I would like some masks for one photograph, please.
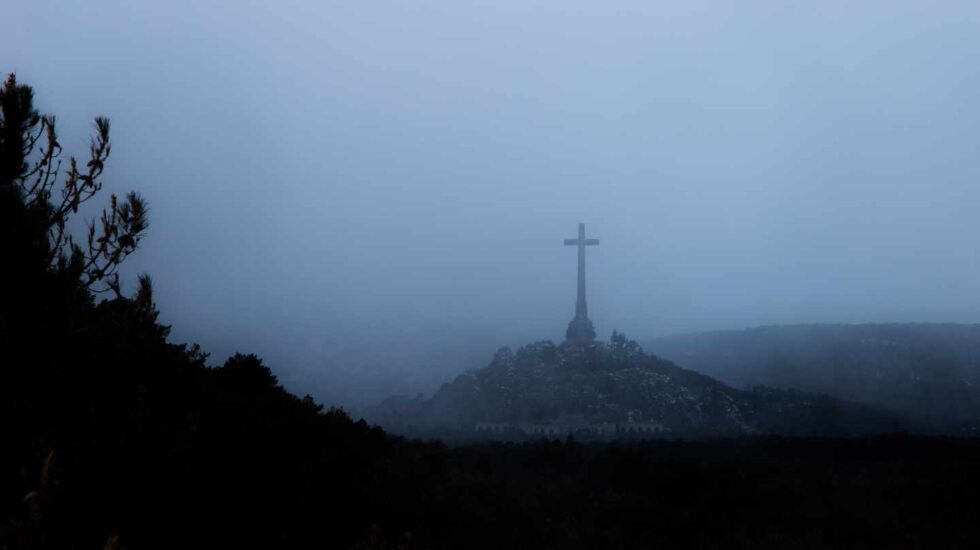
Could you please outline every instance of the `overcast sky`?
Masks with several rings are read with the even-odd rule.
[[[169,1],[165,2],[29,0],[8,6],[0,40],[0,69],[35,87],[41,111],[57,114],[66,151],[84,156],[92,117],[103,113],[113,121],[113,151],[106,174],[107,191],[140,190],[152,205],[150,236],[127,268],[131,285],[140,270],[153,275],[163,321],[173,324],[173,341],[200,341],[218,363],[234,350],[258,352],[287,380],[350,381],[351,372],[396,382],[402,374],[457,360],[462,369],[480,366],[496,346],[561,338],[575,307],[575,249],[561,245],[582,221],[602,245],[589,250],[589,306],[601,337],[616,328],[640,340],[670,333],[782,323],[901,321],[980,322],[980,69],[980,2],[629,2],[496,0],[492,1]]]

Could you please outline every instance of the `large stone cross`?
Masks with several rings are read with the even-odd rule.
[[[578,246],[578,284],[575,316],[569,324],[566,334],[566,339],[574,343],[584,344],[592,342],[595,338],[595,332],[592,324],[588,317],[585,284],[585,256],[586,246],[595,246],[599,244],[599,239],[585,239],[585,225],[581,222],[578,227],[578,239],[564,239],[565,246]]]

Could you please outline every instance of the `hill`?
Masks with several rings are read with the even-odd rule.
[[[980,416],[980,325],[934,324],[868,324],[864,325],[819,325],[773,326],[734,331],[698,333],[657,339],[647,345],[658,354],[737,386],[768,385],[829,394],[839,398],[867,403],[942,426],[955,426],[962,430],[975,427]]]
[[[705,442],[657,441],[586,445],[577,442],[493,443],[455,447],[398,438],[284,390],[271,370],[255,355],[235,355],[220,366],[208,366],[205,352],[167,340],[169,328],[160,324],[149,277],[141,277],[134,297],[123,295],[114,269],[137,245],[145,227],[145,204],[136,196],[111,200],[87,249],[63,239],[62,227],[74,204],[96,193],[108,148],[108,121],[98,122],[90,162],[70,162],[69,183],[33,185],[31,166],[49,166],[59,152],[53,118],[41,118],[32,107],[32,91],[10,77],[0,91],[0,232],[7,254],[0,282],[0,549],[123,548],[347,548],[352,549],[483,548],[900,547],[976,547],[980,538],[975,497],[980,446],[977,439],[878,438],[855,440],[743,438]],[[587,369],[602,368],[617,393],[635,385],[636,399],[676,399],[680,419],[715,419],[721,427],[733,426],[732,406],[754,418],[743,403],[773,403],[803,412],[826,410],[813,404],[839,402],[802,394],[766,391],[756,398],[644,354],[620,338],[582,353],[543,344],[499,356],[491,372],[465,377],[432,402],[449,410],[463,410],[461,398],[490,396],[504,404],[529,402],[519,384],[497,394],[492,383],[509,380],[548,394],[533,378],[548,384],[569,379],[552,392],[563,407],[576,406],[568,391],[601,378]],[[48,146],[37,163],[26,163],[38,135],[47,135]],[[830,406],[850,422],[852,405]],[[609,400],[586,396],[585,410]],[[599,411],[614,419],[631,410]],[[53,196],[68,197],[60,208],[48,201]],[[889,423],[878,414],[860,417]]]
[[[491,437],[566,436],[604,439],[639,436],[699,437],[755,434],[812,435],[854,435],[911,429],[911,425],[893,415],[823,395],[764,387],[739,390],[695,371],[683,369],[666,360],[645,353],[634,343],[618,335],[611,344],[597,342],[587,347],[539,342],[525,346],[514,353],[508,348],[501,348],[487,367],[462,374],[441,388],[431,399],[393,397],[367,413],[367,417],[386,428],[400,433],[439,435],[450,433],[465,437],[484,432]]]

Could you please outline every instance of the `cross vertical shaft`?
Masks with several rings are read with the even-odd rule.
[[[594,340],[595,334],[592,324],[588,317],[585,281],[585,268],[586,246],[595,246],[599,244],[598,239],[586,239],[585,234],[585,225],[580,223],[578,229],[578,237],[574,239],[565,239],[564,244],[568,246],[576,246],[578,254],[577,295],[575,315],[566,332],[566,337],[568,341],[579,344],[586,344]]]
[[[585,276],[585,258],[586,254],[585,233],[584,224],[580,223],[578,229],[578,237],[577,241],[578,255],[577,292],[576,310],[575,317],[581,319],[588,318],[586,295]]]

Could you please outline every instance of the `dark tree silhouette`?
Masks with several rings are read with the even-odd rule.
[[[111,290],[120,295],[118,267],[137,247],[148,226],[147,205],[139,194],[130,191],[122,201],[114,195],[99,217],[88,222],[83,245],[76,243],[68,223],[81,206],[96,196],[103,187],[101,177],[111,150],[109,138],[110,124],[106,117],[97,117],[94,122],[95,132],[91,140],[88,159],[82,167],[74,156],[68,158],[68,165],[62,177],[62,148],[59,142],[54,115],[40,115],[33,105],[33,90],[28,86],[19,84],[11,73],[0,91],[0,184],[7,208],[20,210],[18,218],[36,252],[35,263],[43,255],[47,266],[55,275],[78,279],[82,287],[98,291]]]

